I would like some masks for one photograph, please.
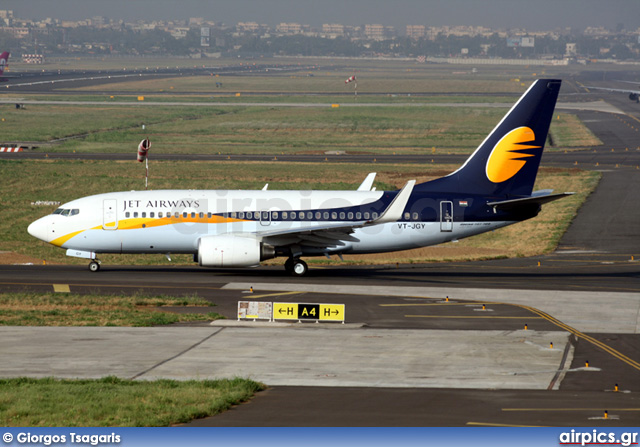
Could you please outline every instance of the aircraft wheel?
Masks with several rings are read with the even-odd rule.
[[[299,277],[303,276],[308,272],[308,268],[307,264],[303,261],[299,259],[297,259],[293,261],[292,266],[292,274]]]
[[[98,262],[94,261],[91,261],[89,265],[89,269],[91,272],[95,272],[99,271],[100,267],[100,265]]]
[[[285,271],[289,273],[293,273],[293,268],[294,260],[291,258],[289,258],[284,264]]]

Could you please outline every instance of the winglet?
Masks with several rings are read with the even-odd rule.
[[[394,222],[400,219],[413,190],[416,180],[409,180],[406,184],[400,191],[385,211],[376,219],[370,222],[369,225],[380,224]]]
[[[371,191],[376,174],[374,171],[373,173],[369,173],[362,183],[361,184],[357,189],[357,191]]]

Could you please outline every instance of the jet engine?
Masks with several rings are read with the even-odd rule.
[[[199,239],[198,248],[198,262],[201,267],[246,267],[259,265],[260,261],[275,257],[275,252],[274,247],[263,243],[255,237],[250,236],[246,237],[231,235],[222,235],[218,236],[206,236]]]

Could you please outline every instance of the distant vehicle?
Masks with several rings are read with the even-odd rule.
[[[8,60],[10,55],[10,52],[6,51],[1,54],[0,55],[0,76],[1,78],[8,64]]]
[[[302,257],[386,252],[410,249],[443,243],[486,232],[535,217],[543,205],[572,193],[552,194],[551,190],[532,192],[560,87],[561,80],[539,79],[527,91],[460,168],[447,176],[417,185],[410,179],[401,190],[377,192],[373,186],[375,173],[369,174],[356,191],[294,191],[260,190],[171,190],[114,192],[90,196],[66,203],[49,215],[36,220],[27,229],[32,236],[67,250],[67,255],[91,260],[89,267],[93,272],[101,269],[96,254],[105,253],[189,253],[200,266],[217,268],[258,266],[262,260],[285,256],[285,270],[296,276],[306,275],[308,268]]]

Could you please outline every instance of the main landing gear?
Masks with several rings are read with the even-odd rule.
[[[308,267],[306,263],[302,260],[298,258],[290,258],[284,263],[285,270],[294,276],[304,276],[308,271]]]
[[[98,272],[100,269],[100,261],[98,260],[92,260],[88,266],[90,271],[93,272]]]

